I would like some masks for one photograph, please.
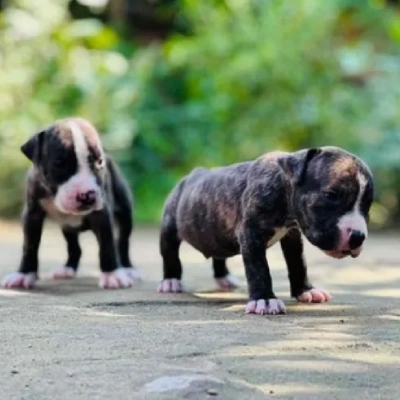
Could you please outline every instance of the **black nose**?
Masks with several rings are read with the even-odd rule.
[[[76,199],[82,209],[88,208],[94,205],[96,200],[96,194],[94,190],[90,190],[87,192],[78,194]]]
[[[349,248],[352,250],[359,248],[361,246],[365,239],[365,234],[360,231],[355,231],[352,231],[350,236],[349,243]]]

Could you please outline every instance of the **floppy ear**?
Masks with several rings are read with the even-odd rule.
[[[20,147],[21,151],[27,158],[33,162],[39,162],[41,157],[42,144],[43,140],[44,131],[35,134],[31,136],[31,138]]]
[[[287,166],[292,176],[293,181],[297,186],[301,186],[304,182],[306,175],[309,162],[316,156],[321,153],[321,148],[311,148],[310,149],[302,150],[293,154],[293,158],[291,156],[287,165]]]

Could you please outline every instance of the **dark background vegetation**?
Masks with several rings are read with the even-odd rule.
[[[214,166],[253,158],[272,149],[293,150],[305,147],[329,144],[341,146],[362,156],[374,171],[377,181],[377,193],[371,216],[374,227],[387,227],[399,222],[400,176],[400,8],[397,0],[189,0],[2,0],[0,7],[0,216],[11,217],[20,214],[23,177],[28,163],[19,152],[19,146],[30,134],[63,116],[78,115],[91,119],[102,133],[106,148],[113,153],[129,179],[136,196],[136,218],[142,222],[158,221],[166,194],[181,176],[197,165]]]

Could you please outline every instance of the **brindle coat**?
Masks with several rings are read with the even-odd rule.
[[[177,184],[166,201],[160,236],[160,248],[163,259],[164,280],[173,279],[181,280],[182,268],[179,256],[180,241],[185,241],[202,253],[207,258],[213,258],[214,276],[227,276],[226,259],[242,253],[248,286],[250,300],[275,299],[271,276],[265,250],[279,240],[287,264],[292,297],[297,297],[313,287],[308,278],[306,264],[303,253],[302,232],[313,245],[327,251],[337,248],[340,238],[338,220],[354,207],[358,194],[362,190],[360,209],[362,215],[367,221],[373,195],[373,180],[370,170],[360,159],[341,149],[333,147],[303,150],[293,153],[274,152],[266,154],[253,161],[212,169],[197,168]],[[360,175],[365,178],[366,185],[362,189],[359,182]]]

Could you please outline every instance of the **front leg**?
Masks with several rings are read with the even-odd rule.
[[[112,226],[112,220],[108,209],[104,209],[92,213],[89,217],[89,220],[91,228],[95,234],[99,245],[99,254],[100,268],[102,273],[99,284],[100,288],[107,288],[111,289],[131,287],[134,282],[132,277],[127,273],[126,268],[118,268],[118,261]]]
[[[5,288],[25,288],[27,289],[33,287],[38,277],[38,251],[41,239],[45,214],[43,210],[38,206],[31,205],[24,210],[22,222],[23,226],[23,253],[18,272],[14,272],[7,275],[2,282],[2,286]]]
[[[266,244],[275,232],[271,231],[264,232],[255,225],[245,223],[239,235],[239,240],[246,273],[250,300],[246,307],[246,313],[252,313],[261,315],[266,314],[278,314],[286,312],[284,304],[281,300],[277,299],[273,291],[272,280],[266,256]]]
[[[326,291],[322,289],[317,289],[313,287],[308,278],[306,262],[305,261],[301,232],[296,228],[289,231],[285,237],[281,239],[281,247],[287,265],[291,292],[291,296],[295,298],[300,302],[314,302],[316,303],[329,301],[331,298],[330,294]]]

